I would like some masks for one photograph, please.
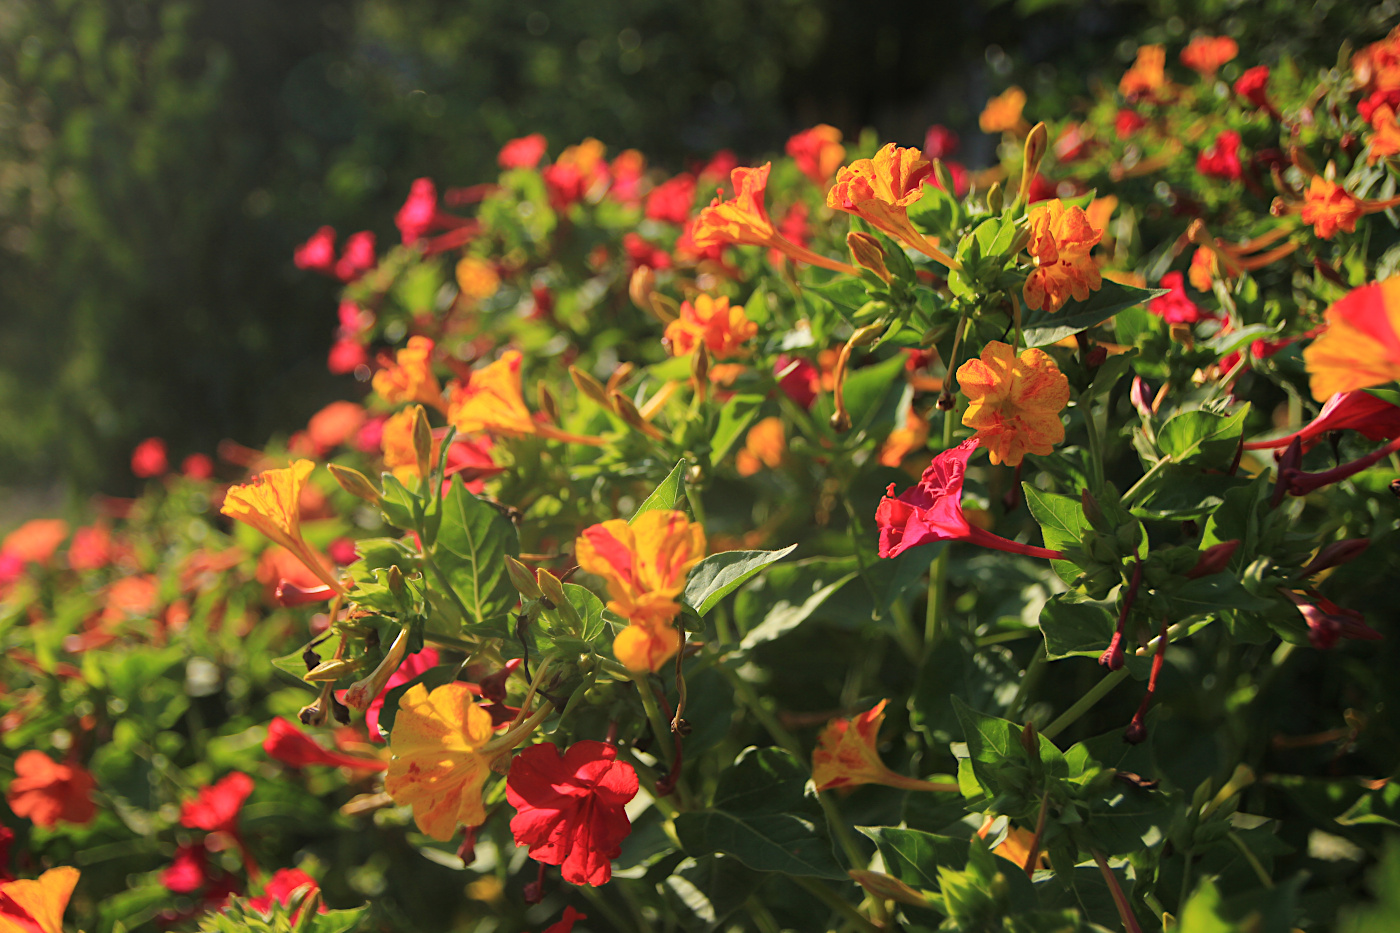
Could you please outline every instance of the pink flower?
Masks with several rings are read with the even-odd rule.
[[[343,253],[334,266],[334,275],[343,282],[351,282],[376,266],[377,260],[375,249],[376,241],[375,234],[370,231],[361,231],[351,235],[347,240]]]
[[[297,268],[329,275],[334,274],[335,260],[334,254],[336,233],[333,227],[323,225],[304,243],[297,247],[294,252],[294,263]]]
[[[806,359],[799,358],[795,360],[780,355],[774,365],[774,374],[779,376],[779,388],[790,398],[804,409],[810,409],[820,389],[820,373],[816,366]]]
[[[510,140],[501,149],[498,155],[498,165],[505,170],[516,168],[535,168],[547,150],[547,141],[543,134],[535,133],[526,136]]]
[[[960,143],[959,137],[955,132],[940,124],[934,124],[928,129],[924,143],[923,152],[924,157],[931,160],[935,158],[944,159],[958,151]]]
[[[331,347],[328,357],[328,369],[332,374],[341,375],[352,373],[361,366],[368,366],[369,358],[365,346],[353,338],[343,338],[336,341]]]
[[[1295,592],[1284,590],[1283,595],[1295,604],[1307,624],[1309,641],[1313,648],[1324,650],[1332,649],[1339,639],[1381,640],[1383,636],[1365,623],[1363,615],[1358,611],[1341,608],[1315,592],[1311,594],[1312,601]]]
[[[418,178],[412,183],[409,195],[405,202],[395,216],[395,221],[405,244],[413,244],[437,227],[438,205],[436,188],[431,178]]]
[[[1310,449],[1328,432],[1349,429],[1356,430],[1371,441],[1390,440],[1400,435],[1400,408],[1360,390],[1333,394],[1316,418],[1296,432],[1275,439],[1245,443],[1244,450],[1285,448],[1295,439],[1301,439],[1303,451]]]
[[[169,468],[166,444],[160,437],[151,437],[139,443],[133,451],[131,459],[131,471],[138,478],[155,478],[165,474]]]
[[[214,462],[208,455],[201,453],[192,453],[182,461],[181,472],[187,478],[195,480],[208,480],[214,475]]]
[[[1183,274],[1177,270],[1164,275],[1159,283],[1161,287],[1169,289],[1169,294],[1152,299],[1149,303],[1149,310],[1160,317],[1169,324],[1185,323],[1190,324],[1214,317],[1194,303],[1186,294]]]

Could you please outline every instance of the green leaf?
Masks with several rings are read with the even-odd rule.
[[[1141,289],[1105,280],[1101,288],[1083,302],[1070,301],[1056,313],[1048,313],[1043,309],[1026,312],[1022,320],[1022,331],[1027,348],[1043,347],[1100,324],[1120,311],[1142,304],[1151,299],[1168,293],[1161,289]]]
[[[519,555],[518,537],[514,526],[495,508],[466,490],[459,477],[454,477],[450,491],[443,501],[443,519],[435,548],[439,565],[475,622],[481,623],[492,617],[508,613],[518,603],[518,594],[511,583],[505,569],[505,555]],[[451,557],[442,556],[443,548]]]
[[[753,394],[736,394],[726,401],[720,411],[716,428],[710,440],[710,464],[716,467],[725,457],[751,422],[757,415],[764,400],[764,396]]]
[[[1388,841],[1383,855],[1379,863],[1370,874],[1368,884],[1376,899],[1376,903],[1360,907],[1352,907],[1344,911],[1339,918],[1338,929],[1343,933],[1394,933],[1395,918],[1400,915],[1400,842],[1393,835]]]
[[[1073,655],[1097,656],[1108,646],[1116,626],[1116,620],[1112,613],[1100,604],[1076,600],[1068,594],[1057,594],[1047,601],[1040,614],[1040,625],[1044,636],[1048,660],[1055,660]]]
[[[875,842],[888,872],[899,880],[914,887],[938,890],[938,867],[949,865],[964,865],[968,857],[969,845],[967,840],[910,829],[858,826],[858,830]]]
[[[1178,465],[1196,457],[1216,463],[1228,463],[1233,459],[1250,406],[1246,404],[1227,417],[1200,410],[1183,412],[1171,418],[1157,433],[1159,451]]]
[[[744,905],[744,903],[764,881],[764,877],[747,868],[737,859],[718,855],[684,860],[665,877],[664,883],[689,911],[710,930],[715,929]]]
[[[682,604],[691,608],[702,618],[722,599],[769,565],[790,554],[798,547],[794,544],[782,549],[773,551],[730,551],[709,555],[692,569],[680,599]]]
[[[577,584],[565,583],[564,588],[567,598],[583,621],[581,637],[586,642],[593,643],[606,633],[607,625],[604,616],[604,605],[597,595],[587,588]]]
[[[1027,483],[1022,483],[1027,506],[1041,528],[1045,547],[1054,551],[1078,547],[1083,532],[1090,527],[1079,500],[1044,492]],[[1062,580],[1071,585],[1080,574],[1080,567],[1069,561],[1051,560],[1051,567]]]
[[[382,495],[379,506],[389,524],[403,530],[413,530],[416,524],[415,514],[421,507],[418,497],[411,493],[392,473],[386,472],[381,475]]]
[[[789,814],[737,815],[725,811],[710,809],[679,814],[674,821],[676,834],[686,852],[695,857],[719,853],[734,857],[753,870],[781,872],[788,875],[839,881],[849,880],[847,874],[832,854],[830,843],[816,832],[815,823]]]
[[[1213,614],[1226,609],[1234,609],[1255,612],[1264,612],[1276,604],[1272,601],[1250,593],[1237,578],[1227,573],[1219,573],[1193,580],[1189,580],[1164,594],[1172,607],[1172,617],[1179,620],[1194,615]]]
[[[903,383],[899,376],[905,365],[905,356],[897,353],[887,359],[848,373],[843,390],[843,396],[853,431],[868,427],[885,400],[896,387],[903,388]]]
[[[745,651],[782,636],[804,622],[828,599],[859,574],[853,558],[813,558],[776,567],[763,579],[761,590],[756,587],[747,589],[736,598],[736,617],[742,622],[763,613],[762,618],[744,635],[740,647]]]
[[[1223,905],[1220,893],[1210,878],[1203,878],[1182,909],[1177,928],[1177,933],[1238,933],[1238,926],[1221,916]]]
[[[654,510],[676,510],[685,497],[683,475],[687,462],[681,458],[666,477],[638,508],[629,520],[629,525],[644,513]]]
[[[809,772],[789,751],[775,747],[750,747],[741,752],[734,763],[720,774],[711,806],[735,813],[777,813],[802,807]]]

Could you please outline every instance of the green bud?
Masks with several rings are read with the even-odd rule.
[[[505,555],[506,568],[512,583],[524,599],[538,599],[542,594],[533,574],[523,563],[509,555]]]
[[[381,498],[379,491],[375,488],[368,478],[358,471],[351,468],[332,463],[327,465],[330,472],[344,490],[349,493],[372,504],[377,505]]]

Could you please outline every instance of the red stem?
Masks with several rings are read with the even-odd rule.
[[[970,525],[970,532],[965,540],[981,546],[1010,553],[1054,560],[1065,559],[1064,552],[1013,541],[988,532],[976,526]]]
[[[1302,496],[1323,487],[1348,478],[1362,471],[1387,456],[1400,450],[1400,438],[1396,438],[1381,448],[1358,459],[1324,472],[1310,473],[1295,469],[1284,470],[1282,478],[1289,494],[1296,496]]]
[[[1124,663],[1124,650],[1122,644],[1126,621],[1131,609],[1142,580],[1142,570],[1141,561],[1135,559],[1134,567],[1128,589],[1124,597],[1115,632],[1109,646],[1100,657],[1099,663],[1114,671],[1120,670]]]
[[[1113,899],[1126,933],[1143,933],[1120,886],[1115,875],[1109,867],[1104,856],[1098,850],[1091,850],[1093,857],[1110,889]]]

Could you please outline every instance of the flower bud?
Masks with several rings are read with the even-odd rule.
[[[935,158],[932,163],[933,175],[938,186],[951,197],[956,198],[956,188],[951,174],[942,160]]]
[[[503,702],[507,697],[506,683],[511,675],[515,673],[523,664],[523,658],[513,658],[506,662],[500,670],[483,678],[479,682],[482,698],[490,701]]]
[[[554,396],[545,383],[542,381],[537,384],[537,396],[539,409],[548,417],[550,421],[557,424],[559,420],[559,411]]]
[[[414,410],[413,433],[413,439],[414,451],[420,477],[426,478],[430,475],[432,468],[432,433],[425,410],[422,405],[417,405]]]
[[[703,343],[698,343],[692,357],[692,364],[691,368],[694,391],[702,401],[708,389],[709,355],[707,348]]]
[[[1232,558],[1240,543],[1239,539],[1232,539],[1212,546],[1201,552],[1200,557],[1194,567],[1184,575],[1189,579],[1195,579],[1224,571]]]
[[[542,594],[533,574],[522,562],[510,555],[505,555],[505,562],[506,569],[512,583],[524,599],[539,599]]]
[[[590,374],[574,366],[570,366],[568,371],[575,385],[581,393],[587,396],[610,411],[613,409],[606,390],[602,384]]]
[[[1153,414],[1150,388],[1141,376],[1135,375],[1131,386],[1130,397],[1133,405],[1144,420],[1150,420]]]
[[[401,630],[382,661],[369,676],[351,685],[345,692],[345,704],[352,709],[364,711],[383,690],[389,679],[399,668],[407,653],[409,629],[406,625]]]
[[[612,403],[613,410],[630,426],[656,439],[660,439],[665,436],[648,422],[647,422],[630,398],[614,390],[609,397]]]
[[[331,683],[360,670],[365,666],[365,658],[347,659],[341,658],[324,661],[302,676],[304,680],[310,683]]]
[[[1000,214],[1004,206],[1004,193],[1000,182],[994,182],[988,191],[986,198],[988,207],[991,213],[996,214]]]
[[[556,608],[568,601],[560,580],[547,569],[541,568],[536,571],[537,586],[543,597],[552,604],[550,608]]]
[[[1332,543],[1322,548],[1310,562],[1300,570],[1300,576],[1310,576],[1327,569],[1347,563],[1359,556],[1369,547],[1370,539],[1348,539]]]
[[[1040,122],[1031,129],[1024,143],[1022,175],[1018,198],[1024,203],[1027,199],[1031,182],[1037,173],[1048,147],[1048,131],[1044,123]]]
[[[347,492],[374,505],[379,503],[381,496],[370,481],[360,472],[351,468],[332,463],[326,466],[342,488]]]
[[[886,265],[884,252],[877,239],[866,232],[852,231],[847,234],[846,242],[854,263],[876,275],[883,283],[890,284],[892,277]]]
[[[655,289],[655,272],[650,266],[638,266],[632,273],[629,283],[629,296],[634,304],[641,310],[655,316],[656,312],[650,297]]]
[[[1105,526],[1105,518],[1101,508],[1093,495],[1087,487],[1081,491],[1081,505],[1085,517],[1094,528],[1102,530]]]

